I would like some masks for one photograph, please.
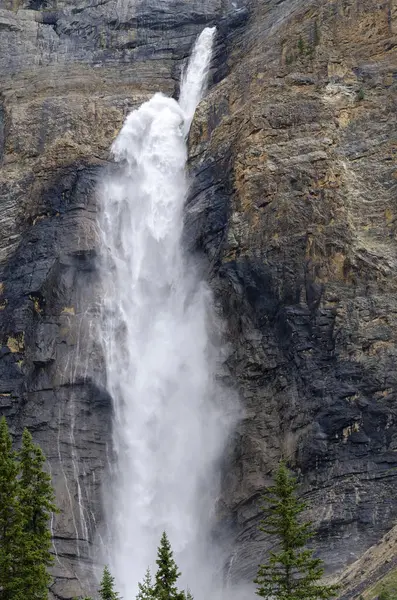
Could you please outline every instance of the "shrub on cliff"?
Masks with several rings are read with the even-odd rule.
[[[260,526],[261,531],[274,537],[278,545],[277,551],[270,551],[267,563],[259,565],[258,574],[254,582],[258,585],[256,593],[263,598],[279,600],[327,600],[336,595],[338,587],[324,585],[320,583],[323,573],[323,562],[318,558],[313,558],[313,551],[305,547],[314,534],[310,522],[302,522],[299,518],[307,505],[297,498],[297,484],[295,479],[282,462],[276,474],[274,486],[268,488],[264,495],[264,516]]]

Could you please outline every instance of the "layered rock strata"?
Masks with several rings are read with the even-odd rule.
[[[228,322],[233,348],[228,361],[231,376],[238,379],[245,414],[230,449],[221,504],[225,523],[232,523],[237,534],[227,573],[231,581],[251,580],[266,546],[258,531],[259,497],[281,455],[288,460],[299,475],[304,496],[312,507],[309,514],[318,529],[315,545],[326,562],[328,573],[337,572],[356,560],[393,525],[396,517],[396,336],[397,314],[395,277],[397,262],[396,225],[397,172],[396,167],[396,7],[394,2],[359,1],[305,2],[258,2],[241,39],[232,52],[233,70],[214,88],[200,107],[191,136],[191,166],[195,181],[187,211],[187,240],[209,256],[212,282]]]
[[[224,31],[218,52],[225,54],[226,33],[239,25],[240,17],[230,19],[226,2],[126,2],[113,0],[98,2],[0,2],[0,71],[2,80],[0,102],[1,217],[0,222],[0,324],[1,340],[0,369],[0,411],[7,416],[17,441],[24,426],[28,426],[48,457],[61,513],[52,519],[55,560],[53,595],[65,599],[93,591],[94,566],[100,552],[103,515],[101,490],[111,457],[111,401],[103,388],[101,353],[96,328],[100,295],[97,272],[97,187],[109,163],[109,149],[128,112],[159,90],[173,96],[178,90],[180,70],[191,50],[193,42],[207,22],[221,22]]]
[[[209,277],[227,328],[229,341],[228,380],[239,388],[244,415],[225,455],[222,495],[219,500],[219,533],[226,545],[225,579],[230,582],[251,581],[266,544],[258,532],[259,498],[279,457],[286,457],[298,474],[319,534],[315,542],[331,574],[358,559],[391,528],[396,517],[396,281],[396,54],[397,8],[395,0],[313,0],[255,1],[246,5],[223,1],[161,2],[157,1],[0,2],[0,129],[1,191],[0,404],[17,439],[26,424],[48,456],[61,512],[53,521],[56,580],[51,593],[64,599],[89,591],[102,517],[101,487],[111,455],[110,432],[111,401],[101,386],[101,357],[94,331],[99,299],[96,269],[96,187],[108,163],[108,150],[127,113],[157,90],[176,95],[181,66],[202,26],[217,23],[219,31],[209,94],[200,106],[190,136],[190,167],[194,180],[186,210],[186,242],[191,250],[206,254]]]

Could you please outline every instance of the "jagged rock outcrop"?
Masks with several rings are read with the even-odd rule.
[[[110,451],[110,400],[100,386],[100,352],[93,333],[97,308],[95,187],[108,160],[108,150],[128,111],[157,90],[177,94],[180,69],[198,32],[207,24],[217,23],[219,31],[209,95],[199,108],[190,136],[190,168],[195,177],[186,211],[186,243],[207,255],[211,282],[227,323],[231,350],[227,365],[239,388],[245,413],[225,457],[222,497],[219,502],[219,534],[227,537],[229,559],[224,572],[229,581],[251,580],[264,545],[258,534],[258,499],[282,453],[297,468],[319,532],[317,544],[332,573],[359,557],[391,527],[396,516],[396,337],[397,311],[394,274],[397,263],[396,220],[396,55],[397,7],[395,0],[300,0],[235,2],[223,0],[157,1],[110,0],[73,2],[0,0],[0,130],[1,190],[0,405],[17,437],[26,424],[48,456],[62,513],[52,522],[56,555],[54,595],[63,599],[79,594],[91,577],[97,526],[102,522],[101,487]]]

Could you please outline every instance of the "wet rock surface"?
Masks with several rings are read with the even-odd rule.
[[[227,537],[225,577],[230,582],[251,581],[265,544],[258,533],[259,497],[280,457],[285,456],[298,474],[318,532],[316,543],[331,573],[355,561],[391,528],[396,517],[396,358],[397,314],[395,274],[397,263],[396,220],[396,52],[397,14],[394,0],[273,1],[245,3],[222,1],[156,2],[53,2],[0,0],[0,162],[0,310],[0,406],[17,438],[27,425],[48,456],[61,513],[54,518],[55,582],[51,592],[62,599],[90,591],[102,517],[101,489],[110,456],[111,401],[102,389],[100,347],[94,331],[100,296],[97,279],[96,187],[109,163],[109,148],[127,113],[157,90],[177,95],[180,70],[197,34],[207,23],[219,25],[209,94],[199,107],[190,136],[190,170],[195,177],[186,208],[186,246],[207,256],[209,277],[228,330],[231,351],[226,365],[240,392],[244,415],[226,453],[222,493],[219,503],[219,535]]]

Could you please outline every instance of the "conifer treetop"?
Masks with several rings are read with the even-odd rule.
[[[137,596],[136,595],[137,600],[151,600],[155,598],[154,588],[153,586],[151,572],[148,566],[142,583],[138,583],[138,588],[139,590]]]
[[[171,545],[166,532],[163,532],[158,550],[156,563],[158,567],[155,578],[155,582],[154,591],[156,600],[185,600],[185,593],[179,591],[176,585],[177,579],[181,576],[173,556]]]
[[[193,596],[190,589],[188,587],[185,594],[185,596],[186,600],[194,600]]]
[[[260,525],[260,530],[276,539],[278,543],[278,551],[270,551],[267,562],[259,566],[255,582],[258,586],[256,593],[263,598],[270,600],[328,600],[336,595],[338,590],[338,586],[328,586],[321,583],[324,570],[322,560],[313,556],[313,550],[306,548],[306,544],[313,538],[314,534],[311,523],[302,521],[301,516],[306,507],[305,503],[299,500],[297,494],[297,482],[284,463],[281,463],[275,477],[274,485],[268,488],[264,494],[263,518]]]
[[[101,600],[121,600],[119,594],[115,591],[114,587],[114,582],[115,582],[114,578],[111,574],[108,566],[105,566],[103,572],[102,578],[100,583],[99,594]]]

